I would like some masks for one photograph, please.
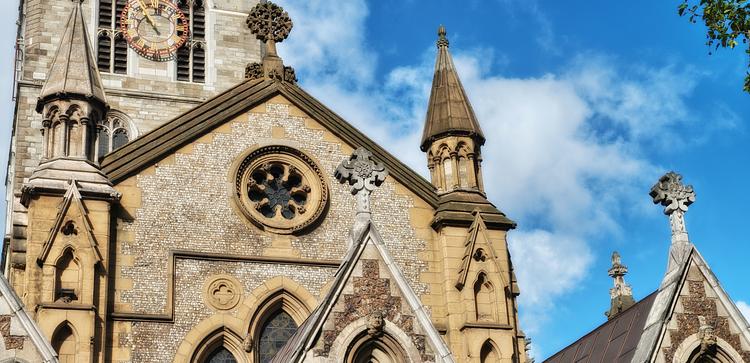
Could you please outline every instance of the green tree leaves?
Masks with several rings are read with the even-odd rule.
[[[696,23],[701,19],[707,28],[707,39],[706,44],[710,49],[709,54],[720,47],[725,48],[735,48],[741,43],[746,47],[745,51],[750,61],[750,48],[748,48],[748,38],[750,38],[750,2],[746,0],[685,0],[677,7],[679,16],[687,16],[690,22]],[[744,91],[750,93],[750,72],[746,72],[744,84]]]

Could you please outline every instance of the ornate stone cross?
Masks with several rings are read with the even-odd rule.
[[[292,29],[293,25],[292,21],[289,15],[283,8],[272,2],[261,2],[252,8],[246,20],[246,24],[257,39],[265,43],[266,47],[266,53],[263,59],[262,63],[251,63],[246,66],[246,78],[254,79],[265,76],[272,79],[287,81],[292,83],[297,80],[292,67],[284,67],[283,63],[276,50],[276,43],[280,43],[288,37]]]
[[[286,39],[291,31],[293,24],[291,19],[286,11],[281,7],[271,2],[261,2],[253,7],[246,20],[246,23],[254,35],[261,41],[266,43],[268,55],[277,56],[275,44]]]
[[[670,223],[672,231],[672,238],[673,242],[688,242],[688,238],[684,219],[684,215],[687,211],[689,206],[695,201],[695,193],[691,185],[684,185],[682,182],[682,176],[673,172],[669,172],[663,176],[659,180],[651,189],[650,194],[655,204],[660,204],[664,206],[664,213],[669,216]]]
[[[370,204],[370,195],[375,188],[381,185],[387,176],[388,172],[383,164],[372,159],[372,153],[361,147],[354,151],[350,157],[342,162],[337,168],[334,175],[339,182],[344,183],[348,183],[351,187],[351,193],[356,196],[357,206],[357,222],[365,222],[369,221],[371,213]]]

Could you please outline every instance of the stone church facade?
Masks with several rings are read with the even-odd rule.
[[[16,106],[7,182],[7,227],[3,253],[4,276],[0,278],[0,362],[206,362],[210,363],[363,362],[527,362],[526,339],[518,323],[518,287],[506,238],[516,224],[485,198],[481,148],[486,140],[454,66],[445,29],[439,28],[434,78],[420,146],[431,174],[427,181],[299,87],[293,65],[285,65],[275,49],[292,31],[291,16],[273,2],[228,0],[22,0],[20,9],[16,74]],[[696,196],[677,174],[669,173],[651,190],[655,202],[665,205],[673,230],[668,269],[659,290],[636,303],[624,279],[627,269],[615,255],[610,275],[615,279],[608,322],[547,360],[553,362],[750,362],[750,328],[688,238],[682,217]]]
[[[485,139],[452,62],[445,30],[440,28],[434,83],[421,146],[432,174],[428,182],[298,86],[295,71],[278,57],[275,47],[287,37],[293,24],[287,13],[273,3],[224,0],[207,1],[29,0],[21,1],[17,74],[17,105],[8,175],[8,225],[3,256],[5,276],[34,323],[28,335],[40,336],[62,362],[525,362],[525,338],[519,327],[516,298],[519,294],[505,235],[516,225],[486,199],[481,172],[481,147]]]

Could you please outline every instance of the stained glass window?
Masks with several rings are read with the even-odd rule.
[[[237,361],[233,355],[223,346],[220,346],[211,353],[208,357],[205,362],[208,363],[237,363]]]
[[[278,351],[289,339],[293,335],[297,328],[296,324],[289,314],[283,311],[280,311],[266,321],[261,331],[261,335],[259,341],[259,361],[262,363],[270,362],[273,357]]]

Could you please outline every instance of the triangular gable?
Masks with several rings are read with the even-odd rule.
[[[667,333],[667,325],[673,317],[682,290],[686,288],[691,265],[695,263],[722,305],[727,312],[730,319],[739,327],[740,333],[746,341],[750,343],[750,326],[745,318],[720,284],[718,280],[694,245],[690,244],[690,251],[679,268],[667,273],[660,287],[639,342],[637,350],[631,362],[636,363],[652,362],[658,353],[658,349],[663,341]],[[680,344],[673,341],[672,344]]]
[[[407,188],[434,207],[438,206],[438,198],[433,185],[343,119],[295,84],[270,80],[255,79],[243,82],[142,136],[106,156],[101,163],[102,171],[116,184],[143,169],[155,163],[181,147],[277,95],[281,95],[339,138],[355,147],[364,147],[372,152],[375,158],[383,162],[391,175]]]
[[[487,228],[481,215],[478,211],[474,211],[475,217],[474,221],[470,227],[465,244],[465,251],[462,258],[461,267],[458,274],[458,278],[455,286],[458,290],[462,290],[465,285],[471,263],[475,258],[475,254],[478,248],[484,248],[489,255],[489,258],[497,269],[499,273],[500,267],[497,262],[497,253],[492,246],[486,233]],[[504,287],[510,287],[503,274],[497,274],[501,277]],[[481,245],[478,247],[477,244]]]
[[[89,220],[87,210],[83,203],[81,195],[78,189],[76,180],[72,180],[69,187],[64,196],[60,206],[58,208],[58,212],[53,226],[48,237],[43,246],[40,254],[37,259],[38,264],[41,265],[46,261],[53,245],[63,226],[71,206],[74,205],[78,208],[80,216],[80,221],[89,243],[89,247],[93,250],[96,262],[99,263],[103,260],[94,235],[92,226]]]
[[[413,313],[417,324],[424,332],[426,343],[430,345],[435,355],[435,362],[451,363],[454,361],[451,352],[432,323],[428,313],[416,294],[411,288],[404,276],[388,251],[380,236],[370,223],[360,235],[350,249],[344,261],[336,274],[329,290],[321,303],[273,359],[272,363],[302,362],[309,351],[315,347],[317,342],[323,335],[324,325],[331,315],[342,294],[353,275],[353,271],[362,260],[363,253],[368,245],[374,246],[383,263],[387,266],[388,272],[396,284],[399,291]]]
[[[5,319],[10,319],[3,326],[0,339],[4,339],[4,346],[6,350],[14,349],[27,351],[25,344],[30,341],[33,345],[39,356],[29,357],[30,352],[16,353],[17,357],[45,363],[54,363],[58,362],[56,353],[39,328],[26,312],[20,299],[15,293],[8,282],[5,276],[0,275],[0,294],[3,296],[0,300],[0,315]],[[11,340],[13,344],[8,344]]]

